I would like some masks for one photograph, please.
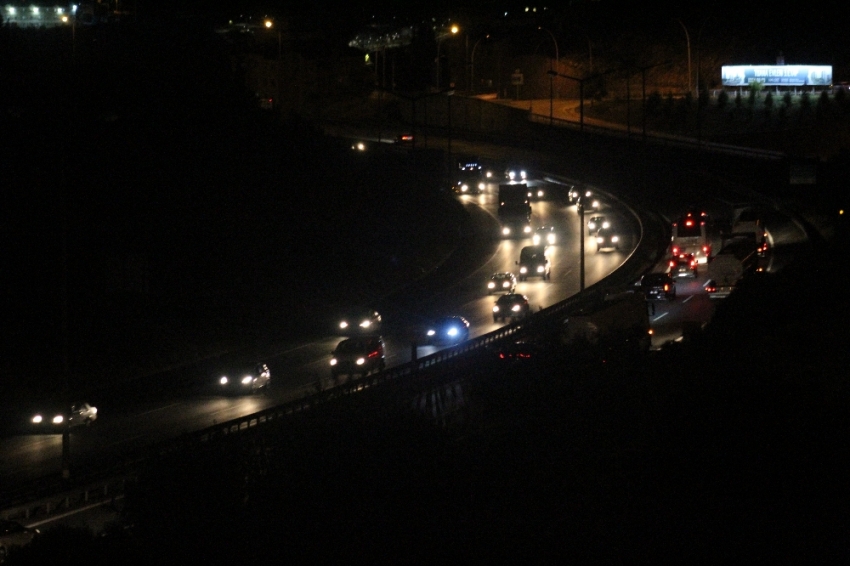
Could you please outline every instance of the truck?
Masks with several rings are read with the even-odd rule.
[[[527,186],[524,182],[514,184],[500,184],[498,194],[499,203],[498,214],[501,226],[501,232],[504,237],[526,237],[531,235],[531,208],[527,194]]]
[[[698,263],[704,264],[708,262],[711,257],[711,244],[707,236],[707,230],[705,220],[689,212],[672,224],[671,248],[670,248],[672,257],[689,254],[693,254]]]
[[[725,241],[722,248],[707,266],[707,272],[708,280],[705,287],[711,299],[722,299],[728,297],[736,287],[741,279],[750,274],[763,270],[759,255],[759,244],[754,233],[746,233],[733,236]]]
[[[759,246],[758,252],[760,256],[764,256],[768,249],[768,233],[762,220],[761,215],[756,207],[752,206],[740,206],[735,208],[730,236],[733,237],[744,235],[753,235]]]
[[[626,353],[647,352],[651,345],[651,332],[648,307],[645,298],[641,292],[625,291],[605,295],[590,305],[579,310],[564,320],[560,333],[560,341],[563,346],[573,347],[581,351],[602,349],[602,352],[618,351]]]

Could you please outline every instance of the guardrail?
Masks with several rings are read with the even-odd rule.
[[[300,413],[323,404],[389,383],[398,383],[411,376],[423,378],[419,388],[439,383],[444,386],[453,379],[463,379],[449,374],[470,355],[508,340],[516,340],[537,335],[556,327],[572,312],[590,304],[608,289],[625,285],[653,266],[668,245],[666,226],[655,214],[645,213],[642,218],[632,205],[626,205],[640,231],[638,245],[619,269],[604,279],[588,287],[585,291],[535,313],[526,320],[516,322],[458,345],[383,371],[367,376],[249,415],[218,424],[151,446],[112,462],[95,462],[86,469],[77,470],[75,487],[71,488],[58,477],[42,478],[35,483],[4,494],[3,510],[0,514],[2,518],[32,521],[77,502],[87,501],[92,494],[111,493],[144,462],[172,454],[189,451],[208,443],[296,416]],[[433,417],[439,421],[445,416],[438,405],[430,405]],[[646,224],[652,224],[654,228],[647,231]],[[594,188],[597,193],[605,193]]]

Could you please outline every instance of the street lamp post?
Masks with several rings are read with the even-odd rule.
[[[486,35],[478,39],[475,43],[472,50],[470,61],[470,73],[469,78],[470,86],[469,91],[475,94],[474,69],[474,59],[476,50],[478,46],[482,39],[489,39],[490,35],[486,33]]]
[[[437,52],[436,65],[437,63],[436,78],[436,86],[437,90],[442,90],[441,77],[441,63],[440,56],[441,46],[444,39],[451,36],[456,35],[460,31],[458,25],[452,25],[450,29],[450,34],[441,36],[437,43],[438,47]]]
[[[691,56],[690,39],[688,31],[686,26],[681,20],[677,18],[676,20],[680,25],[684,31],[686,36],[687,48],[688,72],[687,84],[687,88],[688,92],[693,93],[691,81]]]
[[[585,195],[583,194],[577,199],[577,211],[579,215],[580,223],[579,221],[580,243],[580,264],[579,268],[580,280],[580,292],[583,292],[585,288],[585,236],[584,213],[584,201]]]

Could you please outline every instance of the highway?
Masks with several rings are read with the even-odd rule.
[[[98,419],[92,427],[71,432],[72,462],[111,457],[129,453],[150,444],[260,411],[316,390],[332,386],[329,362],[331,351],[344,336],[330,335],[316,340],[280,345],[262,357],[271,369],[273,386],[267,394],[242,397],[223,397],[217,387],[217,377],[224,369],[211,364],[193,370],[201,373],[187,380],[197,386],[166,391],[166,395],[125,399],[91,399],[99,410]],[[440,315],[462,315],[471,322],[471,338],[486,334],[506,323],[493,323],[492,308],[497,297],[487,293],[486,282],[494,272],[515,271],[521,248],[532,243],[529,239],[502,239],[497,218],[497,183],[490,183],[482,194],[458,196],[469,213],[476,245],[474,257],[467,253],[461,258],[463,265],[451,267],[454,279],[446,286],[443,277],[424,280],[388,297],[376,298],[373,307],[383,315],[383,332],[388,367],[403,364],[411,359],[413,346],[430,320]],[[580,291],[579,259],[580,229],[577,208],[566,201],[566,186],[543,182],[539,176],[528,181],[531,186],[545,185],[552,199],[532,202],[532,225],[556,225],[561,240],[550,248],[552,269],[550,281],[532,278],[517,285],[517,292],[528,296],[532,312],[550,306]],[[0,476],[6,486],[55,473],[61,469],[61,436],[57,434],[26,434],[0,439]],[[594,239],[585,236],[586,267],[585,284],[592,285],[619,267],[637,243],[638,226],[633,216],[615,202],[599,195],[606,215],[625,230],[621,250],[597,253]],[[416,355],[421,358],[437,351],[436,346],[418,345]]]
[[[91,428],[73,432],[71,439],[72,462],[116,458],[155,442],[260,411],[331,385],[329,365],[330,353],[343,336],[329,334],[319,339],[280,345],[264,353],[263,359],[271,368],[274,387],[268,394],[243,397],[223,397],[217,390],[215,380],[221,370],[214,362],[194,368],[197,373],[188,380],[194,387],[177,387],[163,395],[144,395],[130,399],[91,399],[100,409],[98,421]],[[481,195],[458,196],[470,215],[474,240],[464,254],[448,260],[443,270],[387,297],[376,297],[374,306],[384,317],[384,332],[388,366],[403,364],[411,359],[413,345],[425,324],[434,317],[447,314],[459,314],[471,321],[471,337],[481,336],[501,326],[492,320],[492,307],[496,297],[488,295],[484,286],[492,272],[515,271],[520,249],[531,241],[503,239],[498,235],[496,184],[492,182]],[[552,274],[550,282],[533,279],[518,284],[517,292],[527,295],[534,311],[551,305],[579,292],[579,221],[575,206],[566,203],[565,185],[541,181],[540,178],[569,180],[554,173],[538,172],[531,184],[544,183],[553,199],[532,203],[533,225],[555,225],[563,239],[551,248]],[[0,477],[4,486],[15,486],[61,470],[61,436],[53,434],[25,435],[0,438]],[[710,300],[703,287],[706,278],[704,269],[696,279],[678,279],[676,301],[658,303],[650,319],[654,334],[652,344],[654,349],[681,338],[685,323],[707,324],[719,302]],[[669,220],[694,206],[707,210],[713,220],[709,233],[715,251],[721,248],[723,231],[733,206],[743,198],[734,188],[716,187],[708,197],[700,183],[682,183],[683,190],[662,201],[653,200],[654,210]],[[585,233],[586,285],[592,285],[620,266],[636,243],[636,228],[630,214],[610,199],[603,199],[604,214],[614,219],[616,226],[629,226],[623,247],[618,251],[597,253],[594,240]],[[810,246],[804,229],[788,215],[763,202],[765,224],[771,236],[772,249],[768,271],[777,271]],[[436,347],[419,345],[415,353],[420,357],[433,353]],[[665,260],[654,267],[657,272],[666,269]]]

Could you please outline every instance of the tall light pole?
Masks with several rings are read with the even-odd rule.
[[[680,25],[684,31],[686,36],[687,48],[688,72],[687,88],[688,92],[693,93],[691,82],[692,75],[691,72],[691,56],[690,39],[688,31],[685,25],[680,19],[676,18],[676,20]]]
[[[469,91],[473,94],[475,94],[474,69],[474,61],[475,53],[479,43],[484,39],[489,39],[490,35],[486,33],[486,35],[478,39],[475,43],[472,50],[470,61],[470,73],[469,77],[470,85]]]
[[[436,86],[437,90],[442,90],[441,77],[441,64],[440,55],[441,47],[443,40],[447,37],[453,36],[460,32],[458,25],[452,25],[450,28],[450,33],[441,36],[438,41],[437,45],[438,45],[436,62],[437,66],[436,77]]]

